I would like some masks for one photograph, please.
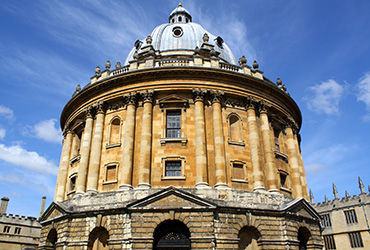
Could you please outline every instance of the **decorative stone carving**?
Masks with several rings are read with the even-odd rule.
[[[147,91],[144,91],[140,93],[144,103],[147,102],[153,102],[154,91],[150,90],[145,90]]]
[[[199,101],[205,102],[204,101],[204,99],[207,92],[206,90],[199,88],[193,88],[192,93],[194,97],[194,102]]]
[[[224,92],[222,91],[217,90],[215,91],[211,91],[212,103],[219,102],[217,103],[221,103],[224,96]]]
[[[252,66],[253,66],[253,68],[257,70],[259,67],[259,65],[256,60],[255,60]]]
[[[101,72],[101,70],[99,66],[97,66],[95,70],[95,75],[99,75]]]
[[[255,109],[255,108],[257,105],[257,99],[255,97],[251,96],[247,96],[244,100],[246,109]]]
[[[260,101],[259,106],[259,113],[268,113],[268,110],[270,107],[266,101]]]
[[[117,68],[115,69],[118,69],[122,67],[121,62],[117,61],[119,62],[117,62],[115,67]]]
[[[203,41],[206,43],[210,42],[209,41],[209,37],[207,33],[206,32],[203,36]]]
[[[338,199],[338,192],[336,187],[334,183],[333,184],[333,192],[335,199]]]
[[[86,118],[92,118],[94,114],[94,108],[91,104],[91,106],[88,106],[85,111],[86,113]]]
[[[146,43],[149,45],[152,44],[152,39],[151,35],[148,35],[146,39]]]
[[[194,50],[194,54],[197,55],[201,54],[200,53],[200,50],[198,46],[196,46]]]
[[[247,64],[247,60],[244,55],[240,58],[239,59],[239,65],[242,66]]]
[[[137,104],[137,92],[131,92],[131,93],[124,95],[124,100],[127,105],[132,105],[136,106]]]
[[[363,193],[364,195],[365,191],[364,186],[362,181],[360,177],[358,177],[359,187],[362,195]]]
[[[99,113],[104,113],[105,111],[105,102],[103,101],[101,101],[97,103],[96,108],[96,112]]]
[[[217,57],[218,55],[218,54],[213,47],[210,52],[211,57]]]
[[[71,96],[73,97],[77,95],[81,90],[81,87],[79,83],[76,87],[76,89],[73,95]]]
[[[108,71],[111,67],[111,64],[109,60],[108,60],[105,65],[105,67]]]

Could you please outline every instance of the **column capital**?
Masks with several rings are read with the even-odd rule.
[[[140,94],[142,98],[144,103],[148,103],[148,102],[152,103],[153,101],[154,91],[152,90],[147,90],[140,93]]]
[[[221,103],[224,96],[224,92],[219,90],[211,90],[210,92],[212,99],[212,104],[215,103]]]
[[[248,96],[244,98],[245,107],[247,110],[250,109],[256,109],[257,105],[258,105],[258,101],[257,98],[256,98],[252,96]]]
[[[96,104],[95,109],[96,107],[96,113],[99,114],[104,114],[106,109],[106,106],[104,101],[100,101]]]
[[[285,121],[284,127],[284,131],[287,128],[291,128],[294,134],[297,134],[298,132],[298,127],[297,123],[292,119],[294,118],[288,117],[287,117]]]
[[[93,106],[91,105],[89,106],[85,109],[85,114],[86,118],[93,118],[95,112],[93,111],[95,111]]]
[[[260,101],[259,104],[258,109],[259,107],[259,113],[262,114],[267,114],[269,109],[272,107],[265,101]]]
[[[64,128],[62,133],[65,138],[68,133],[72,133],[71,129],[71,125],[69,121],[68,124],[67,122]]]
[[[194,102],[200,101],[204,102],[205,96],[207,92],[205,89],[198,88],[194,88],[193,87],[192,92],[194,98]]]
[[[123,96],[124,100],[127,105],[132,105],[137,106],[138,93],[136,92],[131,92]]]

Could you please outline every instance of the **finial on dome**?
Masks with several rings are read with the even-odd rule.
[[[178,7],[182,7],[181,1],[178,6]]]
[[[152,39],[151,35],[148,35],[146,39],[146,43],[149,45],[150,44],[152,44]]]
[[[255,59],[253,64],[254,65],[252,65],[254,69],[258,69],[259,67],[259,65]]]
[[[207,33],[204,33],[203,37],[203,41],[206,43],[208,43],[209,39],[209,37]]]

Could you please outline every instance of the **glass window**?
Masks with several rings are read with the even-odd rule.
[[[360,232],[356,232],[352,233],[349,233],[349,237],[352,249],[353,248],[358,248],[363,247],[363,243],[362,238]]]
[[[355,210],[354,209],[345,211],[344,212],[347,224],[351,224],[358,223],[358,222]]]
[[[322,223],[324,227],[330,227],[332,226],[331,221],[330,215],[329,214],[325,214],[323,215],[322,216]]]
[[[14,233],[16,234],[20,234],[21,230],[21,228],[17,227],[16,226]]]
[[[3,233],[9,233],[10,229],[10,226],[4,226],[3,231]]]
[[[166,161],[165,166],[165,176],[181,176],[181,161]]]
[[[337,249],[336,248],[334,237],[333,235],[327,235],[329,236],[324,236],[324,239],[325,249],[329,250],[333,249]]]
[[[167,114],[167,129],[166,134],[167,132],[167,138],[180,138],[181,136],[181,111],[168,111]]]

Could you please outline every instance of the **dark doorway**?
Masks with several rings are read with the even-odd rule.
[[[154,239],[153,250],[191,250],[190,234],[189,229],[182,222],[174,220],[169,220],[160,224],[156,229],[154,233]]]
[[[307,248],[307,244],[309,236],[309,231],[305,228],[300,228],[298,232],[299,249],[300,250],[306,250]]]

